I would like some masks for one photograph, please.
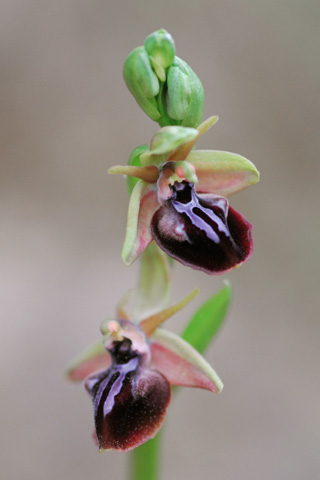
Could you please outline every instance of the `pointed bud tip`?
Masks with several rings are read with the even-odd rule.
[[[144,45],[146,50],[148,54],[153,60],[160,68],[165,69],[169,67],[173,63],[175,55],[175,46],[174,41],[171,35],[164,29],[161,29],[155,32],[146,37]]]

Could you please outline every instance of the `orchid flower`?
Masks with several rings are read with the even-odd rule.
[[[131,157],[131,166],[113,166],[108,172],[112,174],[123,174],[137,178],[130,198],[126,234],[122,255],[123,261],[130,266],[153,240],[171,257],[185,265],[209,274],[221,274],[239,265],[249,259],[253,251],[252,226],[243,215],[230,207],[226,196],[239,191],[259,181],[259,173],[253,164],[242,156],[228,152],[205,150],[192,150],[198,138],[216,123],[219,117],[210,117],[196,129],[179,126],[167,126],[160,129],[153,137],[150,148],[138,147]]]
[[[96,343],[87,349],[71,363],[67,369],[67,375],[70,380],[77,381],[83,380],[86,388],[92,399],[94,409],[95,429],[95,437],[100,451],[109,450],[128,451],[144,443],[155,435],[162,425],[171,397],[171,386],[176,385],[203,388],[215,393],[221,392],[223,385],[217,374],[200,354],[187,342],[180,337],[159,327],[164,321],[188,303],[199,291],[195,290],[182,301],[144,319],[138,324],[131,322],[122,306],[117,309],[118,320],[103,320],[101,327],[103,341]]]

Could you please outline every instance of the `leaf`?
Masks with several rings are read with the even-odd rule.
[[[181,337],[195,348],[198,352],[203,353],[209,345],[219,329],[227,313],[231,299],[231,288],[228,282],[224,287],[201,306],[192,318],[183,333]]]

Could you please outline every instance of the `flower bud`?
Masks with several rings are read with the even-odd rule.
[[[182,60],[176,57],[174,62],[169,68],[167,76],[167,89],[166,102],[167,112],[170,118],[180,121],[182,126],[192,127],[195,128],[201,123],[204,100],[204,93],[202,85],[198,77],[188,65]]]
[[[151,119],[157,121],[161,116],[157,107],[157,103],[155,98],[159,92],[159,81],[152,68],[149,57],[144,47],[138,47],[132,51],[127,58],[124,65],[123,75],[127,86],[139,105]]]
[[[164,82],[166,78],[165,69],[169,67],[173,63],[175,55],[175,46],[174,41],[171,35],[165,30],[161,29],[149,35],[146,39],[144,45],[147,52],[150,57],[150,60],[155,71],[160,80]]]
[[[191,83],[188,76],[181,67],[177,64],[173,64],[169,69],[167,79],[167,84],[168,88],[167,93],[167,112],[170,117],[176,120],[183,120],[184,117],[188,109],[190,99],[192,91],[191,88]]]

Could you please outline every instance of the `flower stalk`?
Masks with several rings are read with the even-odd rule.
[[[161,444],[162,434],[160,430],[155,437],[137,448],[132,452],[130,453],[130,457],[128,477],[131,480],[158,480],[161,472],[160,471],[161,466],[160,462]]]

